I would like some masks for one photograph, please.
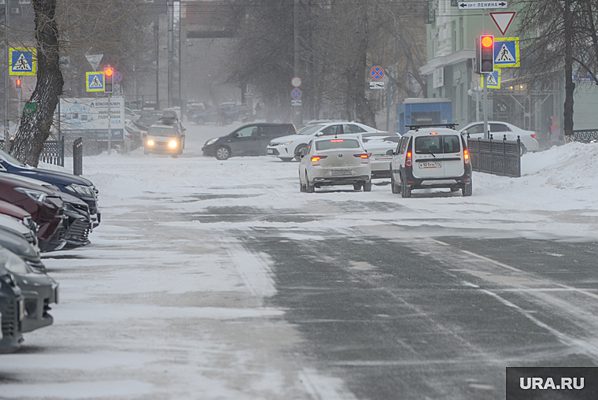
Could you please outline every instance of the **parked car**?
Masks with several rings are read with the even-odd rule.
[[[19,207],[2,200],[0,200],[0,214],[4,215],[9,216],[18,220],[24,225],[29,228],[33,232],[37,232],[38,226],[33,220],[31,216],[28,212],[23,209]],[[37,236],[36,239],[37,242]]]
[[[509,123],[497,121],[489,121],[489,130],[495,140],[502,140],[506,136],[507,140],[517,140],[517,137],[520,137],[522,148],[522,155],[528,151],[533,152],[539,151],[540,148],[537,136],[535,132],[521,129]],[[484,138],[484,126],[483,122],[474,122],[464,127],[460,132],[465,136],[469,136],[470,139]]]
[[[18,256],[34,270],[42,273],[46,272],[46,268],[40,257],[40,249],[23,235],[10,230],[0,228],[0,247],[7,249]]]
[[[17,175],[8,175],[15,179],[27,182],[34,185],[40,185],[53,192],[55,196],[59,196],[64,201],[64,229],[65,233],[64,238],[66,242],[65,248],[73,248],[87,245],[90,243],[88,237],[93,228],[93,222],[89,210],[89,206],[82,200],[77,197],[61,191],[55,186],[39,180]]]
[[[253,156],[266,155],[267,151],[266,147],[273,139],[288,135],[294,135],[296,131],[293,125],[289,123],[254,123],[252,124],[244,125],[225,136],[208,140],[205,144],[202,149],[204,155],[216,157],[219,160],[225,160],[233,156]]]
[[[355,134],[369,132],[380,132],[376,129],[357,122],[338,121],[329,123],[309,125],[300,130],[297,134],[280,137],[270,141],[267,147],[267,154],[278,157],[283,161],[290,161],[294,159],[299,159],[300,155],[307,147],[310,141],[315,137],[319,135],[334,135]]]
[[[11,273],[14,280],[19,288],[24,299],[25,317],[22,321],[22,332],[27,333],[53,324],[53,318],[49,313],[51,305],[58,302],[58,284],[52,278],[45,274],[34,270],[27,265],[21,258],[4,248],[0,248],[0,259],[5,260],[4,268]]]
[[[185,146],[185,136],[177,125],[161,125],[157,124],[151,126],[148,130],[144,142],[144,154],[169,154],[175,156],[182,154]]]
[[[448,128],[440,127],[436,128],[424,128],[411,130],[402,137],[391,163],[391,187],[393,194],[401,193],[402,197],[411,197],[412,189],[439,188],[449,188],[453,191],[461,190],[464,196],[472,196],[472,170],[470,157],[465,138],[458,131]]]
[[[372,186],[371,179],[371,169],[369,155],[365,150],[361,141],[358,137],[346,136],[341,138],[337,137],[317,137],[312,140],[301,156],[299,168],[300,192],[313,193],[315,189],[323,186],[340,185],[353,185],[354,190],[362,189],[367,192],[371,191]]]
[[[39,249],[38,240],[36,235],[36,231],[31,229],[31,226],[26,225],[23,221],[0,213],[0,231],[5,231],[22,237],[33,246],[37,249]]]
[[[98,192],[93,183],[84,178],[70,174],[58,171],[39,168],[35,168],[25,165],[0,149],[0,172],[8,173],[35,179],[48,183],[55,186],[61,191],[72,195],[82,200],[88,204],[94,227],[98,226],[101,221],[101,215],[99,210],[97,197]]]
[[[21,290],[17,285],[12,275],[6,267],[11,261],[7,259],[0,257],[0,323],[0,328],[1,332],[0,339],[0,353],[6,353],[16,351],[20,346],[23,341],[22,332],[22,321],[25,316],[25,305]]]
[[[22,208],[28,212],[39,227],[37,234],[42,251],[49,251],[61,249],[66,243],[64,236],[65,232],[64,227],[64,203],[54,190],[13,178],[10,174],[0,174],[0,199]]]

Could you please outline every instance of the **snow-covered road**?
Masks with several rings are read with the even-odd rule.
[[[103,223],[93,234],[91,247],[47,255],[45,261],[54,278],[61,283],[61,302],[54,311],[55,326],[28,335],[22,352],[0,357],[0,399],[343,399],[373,397],[385,387],[395,391],[405,377],[380,383],[379,391],[360,393],[342,371],[348,361],[326,356],[326,363],[318,358],[329,348],[318,350],[319,340],[301,325],[315,317],[308,312],[299,318],[292,312],[313,306],[308,297],[318,284],[349,287],[356,282],[386,290],[376,274],[382,262],[393,258],[375,250],[392,252],[394,242],[402,256],[407,251],[441,264],[442,247],[456,243],[477,258],[477,264],[460,260],[460,274],[470,278],[455,280],[457,287],[479,288],[477,295],[512,310],[513,306],[482,285],[480,280],[501,290],[527,291],[560,284],[586,299],[598,298],[593,272],[584,270],[586,286],[574,280],[564,283],[557,277],[547,278],[530,266],[518,280],[504,280],[490,268],[500,255],[480,252],[465,245],[474,241],[512,240],[504,250],[517,252],[518,243],[598,241],[598,145],[573,144],[524,157],[524,176],[518,180],[475,173],[473,198],[445,193],[423,193],[406,200],[392,194],[388,185],[376,185],[371,193],[331,190],[314,194],[299,193],[296,163],[284,163],[267,157],[235,158],[222,162],[201,156],[201,146],[207,138],[227,133],[226,127],[191,127],[188,134],[186,154],[180,158],[145,156],[140,150],[128,155],[105,155],[85,158],[85,173],[100,188]],[[297,270],[323,262],[347,269],[349,276],[326,275],[308,279],[314,271],[307,267],[303,281],[288,278]],[[569,293],[567,299],[535,295],[544,302],[555,300],[554,312],[582,302]],[[475,345],[476,354],[489,365],[509,359],[505,355],[484,353],[482,344]],[[556,245],[549,269],[569,268],[557,262],[563,256]],[[414,273],[414,286],[438,279],[421,272]],[[584,338],[570,331],[557,350],[569,349],[565,341]],[[330,305],[325,320],[335,317],[337,305]],[[437,320],[425,329],[446,329]],[[352,355],[350,360],[363,362],[372,358]],[[549,326],[548,333],[558,337],[559,327]],[[393,343],[396,332],[380,343]],[[522,265],[496,261],[519,270]],[[489,391],[489,398],[497,398],[496,388]],[[455,398],[469,392],[450,391]],[[406,312],[421,312],[425,310],[406,307]],[[337,332],[336,341],[343,343],[343,333]],[[506,296],[517,307],[517,299]],[[379,380],[385,377],[365,375]]]

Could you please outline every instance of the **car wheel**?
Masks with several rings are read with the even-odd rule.
[[[472,196],[472,183],[470,182],[463,186],[462,191],[463,196],[466,197]]]
[[[393,194],[399,194],[400,192],[400,188],[396,183],[395,178],[394,180],[394,175],[391,174],[391,190]]]
[[[280,158],[280,160],[282,160],[284,162],[290,162],[294,159],[292,158]]]
[[[353,187],[355,191],[360,191],[362,186],[362,184],[360,183],[355,183],[354,182]]]
[[[231,152],[229,148],[224,146],[220,146],[222,147],[217,148],[215,153],[215,157],[219,160],[226,160],[231,157]]]
[[[294,158],[295,160],[299,160],[301,159],[301,155],[305,148],[306,149],[307,149],[307,145],[303,144],[297,146],[294,152],[295,156]]]
[[[372,188],[372,182],[370,181],[368,181],[363,183],[363,191],[366,192],[371,192]]]
[[[309,178],[308,180],[307,172],[305,175],[305,183],[306,181],[305,188],[305,192],[310,193],[314,193],[315,189],[314,185],[310,183]]]

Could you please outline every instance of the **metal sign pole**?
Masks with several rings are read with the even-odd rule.
[[[483,107],[484,129],[484,138],[488,139],[489,137],[488,120],[488,99],[487,78],[487,74],[483,74]]]
[[[10,139],[9,116],[10,101],[9,97],[10,93],[10,88],[9,90],[10,83],[9,70],[11,61],[9,59],[10,52],[9,51],[9,28],[9,1],[5,0],[5,22],[4,24],[5,59],[8,63],[6,70],[4,71],[5,77],[4,85],[5,93],[4,98],[5,102],[4,129],[4,149],[8,152],[10,148]]]
[[[112,144],[112,138],[111,119],[111,99],[112,95],[113,94],[109,93],[108,100],[109,101],[108,106],[108,154],[112,153],[111,152]]]

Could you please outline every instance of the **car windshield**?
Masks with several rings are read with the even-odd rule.
[[[316,141],[316,150],[324,150],[345,149],[359,149],[360,145],[358,140],[350,139],[329,139],[331,140]]]
[[[1,158],[14,165],[20,166],[21,167],[25,167],[26,165],[15,158],[13,157],[9,154],[2,150],[0,150],[0,158]]]
[[[310,135],[316,132],[326,125],[320,124],[318,125],[313,125],[307,126],[303,128],[296,133],[299,135]]]
[[[148,133],[149,135],[158,136],[175,136],[177,135],[177,131],[170,127],[153,126],[149,128]]]
[[[452,153],[456,153],[460,151],[460,141],[458,136],[454,135],[445,135],[441,136],[427,136],[417,137],[415,140],[415,154],[433,154]]]

